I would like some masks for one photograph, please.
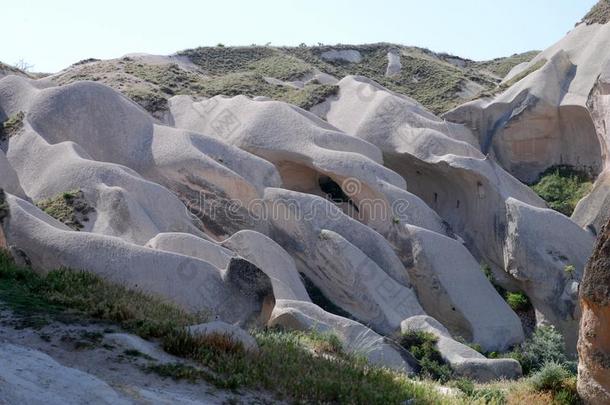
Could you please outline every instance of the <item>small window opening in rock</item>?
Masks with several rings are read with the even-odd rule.
[[[457,208],[459,209],[460,207],[460,200],[457,200],[456,207]]]
[[[340,186],[329,177],[327,176],[319,176],[319,185],[322,191],[327,194],[328,198],[337,203],[349,202],[350,198],[344,193]]]
[[[434,196],[434,202],[437,203],[438,201],[438,195],[435,191]]]
[[[357,213],[359,211],[357,206],[353,202],[350,197],[346,195],[340,186],[328,176],[320,176],[318,182],[321,190],[326,194],[328,199],[334,203],[338,204],[341,203],[347,203],[354,208]]]

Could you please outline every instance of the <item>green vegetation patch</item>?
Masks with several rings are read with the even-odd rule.
[[[472,380],[465,378],[455,380],[450,383],[450,387],[456,388],[463,392],[471,403],[494,404],[506,404],[506,395],[505,391],[497,387],[479,387],[474,384]]]
[[[84,228],[83,222],[88,221],[88,214],[92,213],[95,209],[86,202],[82,191],[75,191],[67,192],[52,198],[38,202],[37,206],[46,213],[74,230],[80,230]]]
[[[264,76],[274,78],[285,81],[291,81],[300,79],[305,75],[312,72],[312,66],[292,56],[284,55],[278,55],[262,59],[250,64],[248,68]]]
[[[297,89],[287,86],[271,84],[266,81],[263,76],[258,73],[252,72],[244,72],[242,73],[233,73],[217,78],[208,80],[204,82],[200,94],[206,97],[213,97],[217,95],[233,96],[244,95],[252,97],[263,96],[280,101],[284,101],[305,109],[310,108],[338,92],[338,86],[331,85],[309,84],[302,89]]]
[[[567,216],[571,216],[578,202],[590,192],[593,186],[592,179],[587,173],[580,171],[568,166],[557,166],[549,169],[542,173],[538,181],[531,187],[541,198],[545,200],[550,208],[560,212]]]
[[[580,22],[588,25],[595,24],[607,24],[610,20],[610,0],[600,0],[585,16]]]
[[[126,61],[123,66],[125,72],[147,82],[155,84],[159,86],[159,91],[169,95],[182,94],[190,94],[201,89],[201,76],[183,69],[176,64],[168,64],[158,65],[132,62]]]
[[[275,56],[276,52],[273,48],[256,46],[246,47],[201,47],[182,51],[177,54],[182,56],[186,56],[208,74],[215,75],[223,75],[248,70],[250,65],[262,59]]]
[[[547,363],[557,363],[569,370],[575,371],[576,365],[574,361],[570,360],[566,354],[566,349],[563,337],[553,326],[541,326],[535,330],[532,336],[505,356],[516,359],[515,360],[519,361],[522,367],[524,375],[528,375],[541,369]]]
[[[496,75],[500,78],[505,78],[513,68],[519,64],[531,61],[535,56],[539,54],[539,51],[531,51],[519,54],[515,54],[509,57],[504,57],[482,62],[477,62],[477,68],[485,69]]]
[[[575,373],[569,370],[562,364],[555,362],[547,362],[539,370],[530,377],[529,383],[533,390],[537,391],[548,392],[553,396],[553,403],[564,405],[578,404],[580,401],[576,387],[577,383]]]
[[[516,75],[506,82],[499,86],[503,89],[506,89],[510,87],[541,68],[547,63],[547,59],[542,59],[537,62],[526,69],[522,72]]]
[[[505,297],[506,301],[511,308],[515,311],[523,311],[527,310],[531,308],[531,304],[527,296],[520,292],[507,292]]]
[[[11,116],[6,120],[0,124],[0,141],[11,137],[16,135],[22,130],[23,126],[23,121],[25,117],[25,113],[21,111]]]
[[[4,191],[1,187],[0,190],[0,224],[2,224],[4,220],[4,219],[8,217],[10,213],[8,204],[6,201],[6,196]]]
[[[85,316],[118,323],[124,328],[145,338],[165,336],[176,328],[203,322],[206,318],[202,314],[196,315],[189,314],[160,298],[110,283],[91,273],[64,269],[51,271],[45,275],[36,274],[30,269],[18,267],[6,252],[0,252],[0,301],[8,306],[17,313],[35,316],[39,313],[61,316],[65,312],[75,311]]]
[[[438,338],[431,332],[410,330],[403,333],[400,337],[399,344],[409,351],[419,362],[421,368],[420,375],[425,378],[430,378],[444,383],[451,379],[453,372],[451,368],[442,357],[437,347]]]

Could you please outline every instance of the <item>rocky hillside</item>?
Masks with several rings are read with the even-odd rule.
[[[54,76],[54,82],[61,85],[81,80],[91,80],[101,82],[121,92],[158,117],[163,117],[167,109],[167,99],[178,94],[202,97],[246,95],[251,97],[263,96],[293,104],[305,109],[309,109],[337,91],[336,82],[347,75],[364,75],[392,90],[412,97],[436,113],[441,113],[482,93],[494,89],[502,78],[517,64],[529,61],[537,52],[531,52],[485,62],[476,62],[444,54],[437,54],[425,49],[383,43],[370,45],[304,46],[293,48],[280,48],[268,46],[230,47],[205,47],[181,51],[172,56],[130,55],[114,60],[101,61],[90,59],[79,62]]]
[[[575,364],[581,312],[579,297],[585,266],[609,213],[608,155],[610,22],[588,18],[547,50],[483,63],[413,48],[384,44],[358,46],[199,48],[167,56],[132,54],[112,61],[85,60],[46,78],[11,73],[0,79],[0,305],[11,321],[0,325],[0,353],[33,371],[0,367],[0,401],[37,402],[29,387],[54,379],[53,370],[72,376],[66,390],[51,391],[56,403],[84,400],[78,386],[87,383],[103,396],[129,403],[176,401],[268,401],[343,403],[577,403]],[[94,358],[104,358],[103,367],[92,372],[79,349],[84,344]],[[112,363],[128,356],[132,361],[120,368],[135,380],[122,383]],[[161,378],[167,377],[205,384],[188,390]],[[105,322],[105,327],[76,328],[74,314],[88,323]],[[56,327],[67,337],[64,342],[45,337]]]

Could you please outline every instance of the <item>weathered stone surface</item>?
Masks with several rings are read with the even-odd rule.
[[[575,350],[577,313],[567,310],[566,305],[575,308],[577,299],[571,292],[580,279],[584,262],[590,253],[593,240],[590,234],[556,212],[542,208],[546,205],[532,190],[510,175],[489,157],[482,154],[470,130],[462,125],[439,120],[411,99],[395,94],[362,77],[348,77],[341,80],[338,100],[334,102],[328,115],[329,122],[341,129],[377,145],[383,152],[386,165],[402,175],[408,182],[408,188],[436,210],[476,259],[491,266],[497,283],[512,291],[524,290],[536,305],[546,302],[554,304],[538,309],[538,322],[550,321],[564,334],[571,350]],[[545,298],[545,291],[552,291],[544,277],[540,278],[535,288],[532,284],[525,285],[518,272],[512,271],[517,267],[550,273],[562,289]],[[536,219],[516,221],[517,217],[510,215],[508,207],[516,204],[527,212],[535,213]],[[424,304],[424,308],[448,326],[463,323],[458,316],[447,320]],[[566,283],[564,267],[571,264],[577,267],[573,282]],[[548,253],[539,250],[540,231],[544,233]],[[521,242],[516,253],[510,238]],[[440,311],[449,301],[441,300],[445,304],[434,308]],[[422,244],[432,250],[434,243]],[[427,297],[419,292],[423,304]],[[542,262],[546,262],[538,270],[534,270]],[[519,226],[518,234],[513,230]],[[455,261],[455,253],[450,256]]]
[[[0,343],[0,358],[2,358],[2,367],[0,367],[0,402],[8,404],[24,403],[35,405],[56,405],[89,403],[126,405],[133,403],[119,394],[106,383],[91,375],[75,369],[63,366],[44,353],[34,350],[6,343]]]
[[[556,212],[546,209],[535,208],[514,199],[509,199],[506,204],[508,226],[506,232],[506,241],[504,251],[505,269],[513,278],[521,290],[527,294],[536,310],[537,323],[547,322],[555,326],[564,336],[569,352],[575,352],[578,332],[578,323],[580,315],[578,304],[578,288],[587,259],[591,253],[595,237],[580,228],[566,217]]]
[[[211,99],[197,102],[186,96],[177,96],[170,99],[170,109],[176,127],[208,134],[263,158],[275,164],[282,179],[282,186],[287,189],[322,196],[328,195],[323,183],[330,184],[344,195],[337,203],[343,211],[383,234],[391,227],[394,218],[439,232],[445,232],[439,217],[418,198],[405,190],[405,182],[400,176],[383,166],[380,151],[368,142],[343,133],[312,114],[285,103],[274,101],[255,101],[243,96],[229,98],[217,96]]]
[[[209,263],[220,269],[226,269],[232,258],[236,257],[235,253],[210,240],[190,234],[184,233],[161,233],[146,243],[146,247],[180,254],[200,259]]]
[[[159,295],[176,303],[191,311],[208,311],[212,315],[229,322],[247,323],[259,316],[263,299],[250,291],[250,284],[244,289],[244,280],[239,278],[240,272],[220,269],[202,260],[173,253],[155,250],[128,243],[118,238],[89,233],[72,231],[64,225],[48,216],[27,202],[12,196],[7,196],[11,214],[8,223],[4,224],[5,235],[10,246],[16,246],[36,271],[48,271],[63,267],[78,270],[87,270],[113,282]]]
[[[487,351],[502,351],[523,341],[524,335],[520,320],[484,276],[479,264],[470,254],[467,249],[452,239],[420,228],[408,226],[413,248],[413,266],[409,270],[410,278],[418,294],[419,299],[428,314],[438,320],[455,335],[479,344]]]
[[[580,24],[562,39],[541,53],[525,66],[512,72],[504,79],[504,83],[510,83],[526,73],[530,73],[496,97],[477,100],[457,108],[444,115],[449,120],[466,124],[478,134],[484,152],[493,154],[504,167],[521,180],[532,181],[547,167],[559,164],[566,164],[590,170],[596,173],[601,172],[605,164],[602,150],[588,104],[589,99],[600,75],[606,67],[609,59],[604,51],[610,45],[610,25],[592,25]]]
[[[579,361],[578,392],[585,401],[590,404],[605,404],[610,403],[610,221],[601,231],[595,250],[586,267],[580,289],[580,304],[582,313],[578,343]]]
[[[259,233],[252,231],[245,230],[239,232],[222,242],[222,246],[230,249],[237,254],[255,265],[268,276],[273,287],[273,294],[275,299],[297,300],[310,303],[310,299],[297,270],[294,261],[290,255],[275,242],[271,239]]]
[[[290,330],[297,330],[306,331],[315,330],[323,333],[327,332],[335,334],[343,344],[343,349],[350,353],[365,356],[371,364],[389,368],[407,373],[411,373],[413,369],[409,362],[413,362],[413,359],[408,352],[360,323],[328,313],[315,304],[297,301],[283,300],[277,300],[268,326],[280,326]]]

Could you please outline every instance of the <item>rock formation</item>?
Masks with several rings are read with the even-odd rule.
[[[610,222],[608,222],[601,232],[594,252],[587,265],[580,288],[580,302],[582,314],[578,348],[579,352],[579,361],[578,392],[585,401],[590,404],[606,404],[610,402]]]
[[[457,375],[484,381],[521,376],[521,367],[513,359],[488,359],[462,342],[478,344],[487,352],[508,350],[525,339],[521,321],[498,290],[524,293],[533,305],[537,324],[553,324],[564,336],[570,351],[575,351],[579,321],[583,325],[580,336],[581,388],[592,402],[607,400],[607,293],[606,266],[608,229],[600,232],[610,213],[610,176],[608,172],[609,68],[610,23],[579,24],[562,40],[533,58],[516,55],[500,69],[491,62],[481,63],[385,44],[357,47],[195,49],[170,56],[132,55],[112,61],[84,61],[45,79],[3,73],[0,84],[0,247],[11,251],[19,262],[41,273],[60,267],[89,271],[120,284],[162,296],[193,312],[207,311],[223,328],[277,326],[293,330],[313,330],[335,333],[348,352],[366,357],[371,363],[411,373],[418,368],[413,358],[392,339],[410,329],[430,332],[438,338],[438,349]],[[592,192],[578,204],[571,219],[550,209],[526,184],[557,164],[584,170],[596,180]],[[406,93],[431,79],[423,74],[430,70],[457,80],[440,100],[425,103],[436,111],[486,90],[482,97],[453,109],[440,118]],[[245,64],[232,73],[214,62],[237,51]],[[349,74],[374,65],[383,67],[374,79]],[[597,233],[604,235],[580,284]],[[106,73],[100,83],[79,80],[101,70]],[[144,100],[133,95],[143,89],[156,97]],[[170,77],[171,87],[149,78]],[[490,267],[491,275],[482,272],[481,264]],[[290,75],[277,66],[290,66]],[[245,81],[248,92],[239,95]],[[16,353],[27,359],[36,355]]]

